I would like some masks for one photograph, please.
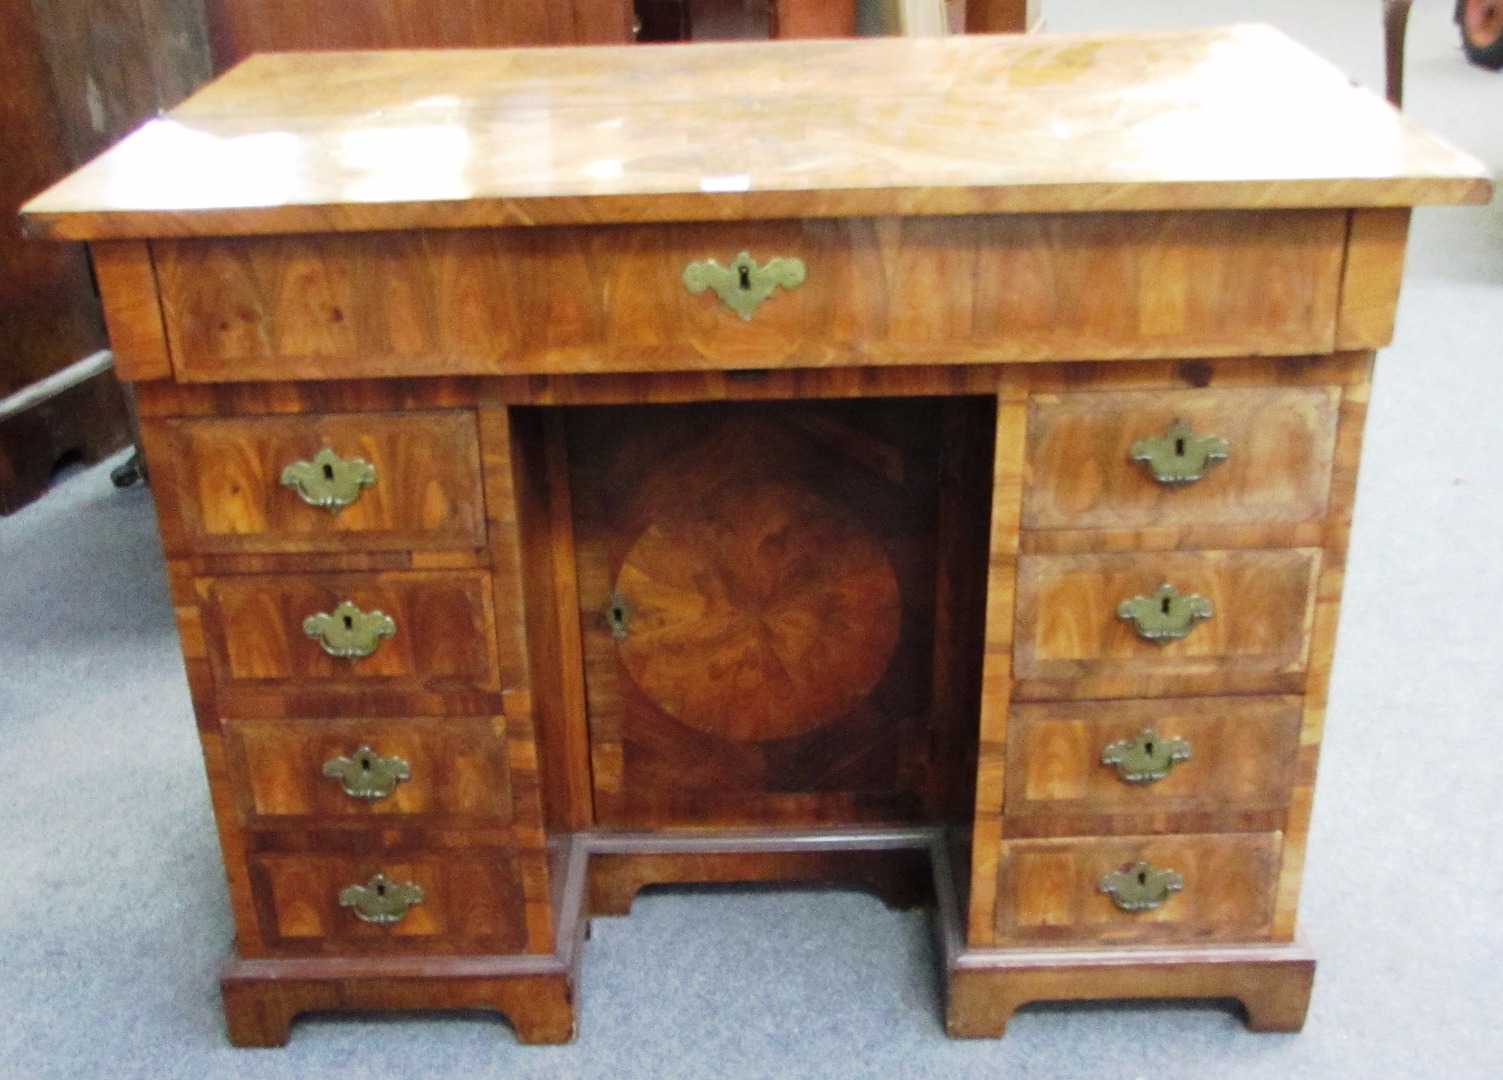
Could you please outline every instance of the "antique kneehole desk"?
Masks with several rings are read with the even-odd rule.
[[[1169,33],[255,57],[38,198],[26,210],[35,231],[90,242],[120,374],[133,383],[233,906],[237,942],[221,980],[232,1042],[277,1045],[301,1010],[493,1007],[530,1043],[570,1039],[586,919],[627,911],[638,888],[654,881],[861,881],[895,903],[934,903],[952,1035],[998,1035],[1019,1004],[1046,999],[1215,996],[1240,999],[1255,1030],[1298,1029],[1315,969],[1295,919],[1373,353],[1390,339],[1411,204],[1486,200],[1484,171],[1270,28]]]

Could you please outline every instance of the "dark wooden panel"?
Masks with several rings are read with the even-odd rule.
[[[610,824],[678,825],[794,821],[809,824],[915,819],[927,783],[935,576],[938,405],[931,401],[870,401],[784,407],[718,406],[575,410],[569,414],[569,441],[597,819]],[[625,625],[616,638],[606,615],[614,591]]]
[[[451,0],[442,4],[426,0],[208,0],[215,60],[221,70],[256,52],[350,49],[388,49],[628,43],[631,39],[631,0]]]

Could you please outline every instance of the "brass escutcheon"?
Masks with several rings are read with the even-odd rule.
[[[1175,419],[1163,436],[1137,440],[1131,447],[1130,460],[1144,464],[1159,483],[1170,485],[1188,484],[1203,479],[1211,465],[1228,457],[1229,448],[1226,440],[1215,436],[1198,436],[1183,420]]]
[[[1157,869],[1147,862],[1139,860],[1130,867],[1103,875],[1098,884],[1099,891],[1109,895],[1116,907],[1124,911],[1135,912],[1155,909],[1163,905],[1171,894],[1183,889],[1183,877],[1172,869]]]
[[[305,502],[335,514],[358,499],[363,488],[376,482],[377,476],[375,467],[360,457],[344,459],[329,447],[324,447],[309,461],[297,461],[283,468],[280,478],[281,484],[294,489]]]
[[[1167,777],[1176,764],[1190,760],[1192,752],[1191,744],[1187,740],[1177,737],[1160,737],[1149,727],[1134,737],[1113,742],[1104,747],[1101,758],[1103,764],[1113,766],[1123,781],[1135,784],[1152,783]]]
[[[337,658],[358,659],[371,655],[385,638],[391,637],[396,631],[395,621],[380,611],[363,612],[352,602],[344,600],[331,612],[314,614],[304,620],[302,626],[305,634],[317,640],[326,653]]]
[[[776,257],[761,266],[744,250],[725,268],[712,259],[690,263],[683,272],[682,280],[691,293],[699,294],[710,288],[745,321],[749,321],[753,313],[780,286],[791,291],[805,281],[806,269],[802,260],[794,257]]]
[[[336,757],[324,763],[321,770],[324,776],[337,780],[346,794],[355,798],[376,799],[390,796],[399,781],[410,779],[410,764],[400,756],[382,757],[367,745],[361,745],[352,755]]]
[[[380,924],[390,924],[400,921],[408,912],[411,907],[424,901],[424,890],[413,882],[393,882],[382,873],[377,873],[365,885],[355,884],[341,889],[338,898],[339,906],[351,908],[361,921]]]
[[[1152,595],[1138,595],[1122,600],[1117,607],[1118,617],[1132,622],[1135,632],[1144,639],[1158,643],[1184,638],[1198,622],[1211,616],[1213,612],[1211,601],[1197,594],[1182,594],[1172,584],[1164,583]]]

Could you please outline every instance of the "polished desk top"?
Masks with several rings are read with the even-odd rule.
[[[1384,206],[1486,201],[1491,188],[1482,164],[1419,129],[1326,62],[1268,26],[1082,35],[1000,36],[483,51],[414,51],[255,56],[37,198],[24,209],[36,231],[78,239],[401,228],[874,215],[1274,207]]]

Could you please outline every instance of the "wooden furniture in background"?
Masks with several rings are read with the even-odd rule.
[[[856,880],[898,903],[935,902],[953,1035],[994,1035],[1030,999],[1237,997],[1258,1031],[1301,1026],[1315,968],[1295,921],[1374,350],[1390,340],[1411,204],[1486,200],[1483,167],[1423,133],[1271,28],[1152,34],[841,41],[641,49],[265,56],[251,61],[29,205],[35,227],[92,244],[121,373],[137,385],[171,586],[230,888],[237,940],[222,980],[232,1041],[279,1044],[295,1014],[311,1009],[495,1007],[527,1042],[569,1038],[586,919],[627,910],[639,887],[662,881]]]
[[[0,91],[0,128],[6,150],[6,167],[0,171],[0,203],[14,211],[24,199],[114,142],[146,117],[181,100],[208,77],[207,52],[197,0],[171,0],[131,6],[107,1],[0,0],[0,67],[7,73]],[[84,248],[37,243],[23,238],[13,215],[0,233],[0,513],[9,513],[42,493],[59,463],[96,461],[128,444],[132,433],[119,383],[95,354],[105,346],[103,326]]]
[[[474,48],[533,45],[616,44],[632,41],[633,13],[631,0],[453,0],[441,4],[428,0],[206,0],[216,69],[223,70],[253,53],[303,50],[448,48]]]

